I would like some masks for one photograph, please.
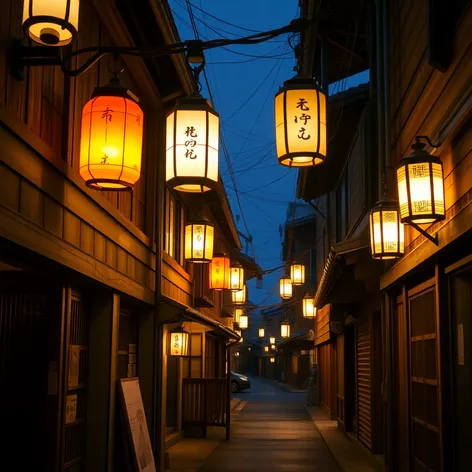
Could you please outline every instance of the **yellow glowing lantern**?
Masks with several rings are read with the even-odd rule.
[[[316,316],[317,309],[314,305],[314,300],[312,296],[308,295],[303,298],[303,314],[304,318],[311,319],[315,318]]]
[[[281,336],[282,338],[286,338],[290,337],[290,325],[288,321],[286,320],[281,323]]]
[[[264,352],[267,352],[265,353],[269,352],[269,346],[264,346]]]
[[[87,186],[99,190],[130,190],[140,178],[143,136],[143,113],[138,104],[138,99],[128,90],[120,85],[118,78],[113,78],[107,86],[95,88],[91,99],[87,102],[82,111],[79,172]]]
[[[275,363],[275,357],[270,357],[270,363]]]
[[[276,346],[277,345],[273,344],[269,347],[273,350],[276,350]]]
[[[401,160],[397,168],[397,179],[401,222],[409,224],[426,224],[438,222],[445,218],[444,183],[443,166],[438,156],[433,156],[424,149],[425,144],[420,142],[417,137],[417,142],[411,146],[413,150],[409,156]]]
[[[242,313],[239,317],[239,321],[238,323],[240,328],[243,329],[247,329],[248,327],[248,315],[244,313]]]
[[[239,323],[241,315],[245,314],[244,313],[244,311],[242,308],[236,307],[234,309],[234,321],[237,323]]]
[[[290,269],[291,275],[290,277],[293,285],[303,285],[305,282],[305,265],[300,263],[296,262],[291,265]]]
[[[24,0],[23,9],[23,18],[22,22],[25,33],[35,42],[47,46],[64,46],[70,44],[76,37],[78,32],[79,14],[79,0]]]
[[[322,163],[326,157],[327,142],[326,127],[326,96],[313,79],[296,76],[292,80],[286,81],[275,97],[275,118],[277,154],[279,163],[288,166],[300,167],[305,166],[312,166]]]
[[[230,265],[230,259],[224,254],[215,254],[211,262],[209,271],[210,275],[209,288],[218,291],[226,290],[229,289]]]
[[[167,115],[166,136],[166,180],[171,187],[183,192],[202,193],[217,187],[218,179],[219,118],[219,117],[208,101],[198,94],[178,100],[176,107]]]
[[[275,337],[273,336],[272,335],[269,339],[269,343],[272,345],[274,345],[276,341]]]
[[[238,291],[232,291],[232,302],[235,304],[243,304],[246,302],[247,294],[247,287],[248,286],[244,285],[243,289]]]
[[[265,332],[264,328],[259,328],[258,330],[258,334],[260,338],[264,338],[265,334]]]
[[[283,276],[280,280],[280,297],[283,299],[289,299],[292,297],[293,293],[293,288],[291,279],[287,276]]]
[[[235,354],[236,357],[239,357],[240,355],[239,351],[236,351]]]
[[[207,263],[211,262],[213,255],[214,231],[214,226],[207,218],[200,218],[191,222],[185,226],[185,259],[190,262],[197,263]]]
[[[243,290],[244,286],[244,270],[242,266],[235,262],[230,265],[230,291],[238,291]]]
[[[189,336],[188,332],[184,330],[180,325],[169,333],[169,347],[168,352],[170,356],[181,357],[188,356],[189,348]]]
[[[370,225],[371,247],[372,257],[376,259],[391,259],[401,257],[404,252],[404,227],[400,220],[400,216],[397,202],[389,200],[384,200],[377,203],[370,213]]]

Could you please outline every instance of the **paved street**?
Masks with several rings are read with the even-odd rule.
[[[199,472],[228,472],[232,471],[245,472],[277,471],[338,472],[339,470],[329,451],[304,408],[306,393],[289,393],[282,390],[277,386],[258,379],[252,379],[252,386],[251,390],[237,394],[240,399],[248,402],[233,420],[231,441],[221,443],[208,458]]]

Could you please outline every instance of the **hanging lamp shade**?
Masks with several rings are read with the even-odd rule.
[[[313,79],[298,76],[286,82],[275,96],[275,115],[276,143],[278,160],[280,164],[293,167],[312,166],[322,163],[326,157],[327,142],[326,127],[326,96]]]
[[[264,328],[259,328],[258,330],[258,334],[260,338],[264,338],[265,334],[265,332]]]
[[[244,284],[243,289],[238,291],[232,291],[232,303],[240,305],[246,303],[247,297],[247,286],[248,285]]]
[[[288,321],[286,320],[281,323],[281,336],[282,338],[286,338],[290,337],[290,325]]]
[[[168,352],[170,356],[177,357],[181,357],[188,356],[189,352],[189,333],[181,327],[177,327],[169,333],[169,347]]]
[[[224,253],[218,253],[220,254],[215,254],[211,261],[209,274],[210,272],[209,288],[213,290],[220,291],[229,289],[230,267],[230,260]]]
[[[166,180],[171,187],[183,192],[202,193],[216,188],[218,181],[219,116],[207,101],[197,93],[178,101],[176,107],[167,115],[166,136]]]
[[[233,262],[230,267],[230,291],[238,291],[243,290],[244,286],[244,269],[239,263]]]
[[[305,282],[305,265],[297,262],[295,262],[291,265],[290,270],[290,278],[292,282],[293,285],[303,285]]]
[[[137,97],[124,87],[120,85],[118,78],[113,78],[107,86],[95,88],[91,99],[85,105],[82,112],[79,172],[88,187],[99,190],[130,190],[140,177],[141,167],[143,136],[143,112],[139,106]]]
[[[188,223],[185,227],[185,259],[190,262],[197,263],[207,263],[211,262],[213,255],[214,233],[214,226],[207,218],[200,218]]]
[[[303,314],[304,318],[309,319],[314,319],[316,316],[317,309],[314,305],[314,300],[312,296],[308,295],[303,298]]]
[[[272,345],[274,345],[276,340],[274,336],[271,336],[269,339],[269,343]]]
[[[79,13],[79,0],[24,0],[23,9],[23,18],[22,23],[25,34],[31,38],[34,42],[47,46],[64,46],[69,44],[76,38],[78,33]]]
[[[280,297],[283,299],[289,299],[292,297],[293,293],[293,288],[291,279],[287,276],[283,276],[280,280]]]
[[[247,329],[248,327],[248,319],[249,321],[248,315],[243,312],[239,317],[239,327],[242,329]]]
[[[397,178],[400,214],[402,223],[428,224],[440,221],[445,218],[444,185],[444,181],[443,166],[439,157],[431,155],[424,149],[425,144],[421,142],[416,142],[411,146],[413,150],[409,156],[400,160],[397,170]]]
[[[371,252],[373,258],[383,260],[401,257],[404,253],[404,226],[400,220],[400,214],[397,201],[384,200],[377,203],[370,213],[370,222]]]

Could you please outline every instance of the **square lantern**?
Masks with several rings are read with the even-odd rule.
[[[243,329],[247,329],[249,324],[248,321],[249,319],[247,314],[243,313],[239,316],[239,321],[238,323],[240,328]]]
[[[281,338],[286,338],[290,337],[290,325],[288,321],[286,320],[281,323]]]
[[[169,338],[168,355],[175,357],[183,357],[189,355],[189,333],[180,326],[171,331],[169,334]]]
[[[108,85],[95,88],[91,98],[84,106],[82,112],[79,168],[79,172],[88,187],[98,190],[130,190],[140,177],[142,155],[144,114],[138,103],[138,98],[127,89],[121,86],[118,78],[113,78]]]
[[[327,99],[325,94],[313,79],[298,76],[286,82],[275,96],[275,124],[277,156],[280,164],[293,167],[312,166],[322,163],[326,159],[327,143],[326,125],[327,121]]]
[[[233,262],[230,267],[230,291],[238,291],[243,290],[244,286],[244,269],[239,263]]]
[[[288,299],[292,298],[293,292],[293,288],[291,279],[287,276],[283,276],[280,280],[280,297],[283,299]]]
[[[272,345],[274,345],[276,341],[276,338],[273,336],[272,335],[269,339],[269,343]]]
[[[443,167],[440,159],[424,150],[425,144],[421,142],[417,142],[411,146],[413,150],[409,156],[400,160],[397,170],[397,178],[400,214],[402,223],[411,224],[431,224],[445,219],[444,182]]]
[[[207,218],[200,218],[188,223],[185,227],[185,259],[190,262],[197,263],[210,263],[213,257],[214,231],[214,226]]]
[[[303,314],[304,318],[309,319],[314,319],[316,316],[317,309],[314,305],[314,299],[312,296],[308,295],[303,298]]]
[[[232,303],[240,305],[246,303],[247,295],[247,287],[245,283],[244,286],[242,290],[236,291],[232,291]]]
[[[300,263],[295,262],[291,265],[290,270],[290,278],[292,282],[293,285],[303,285],[305,282],[305,265]]]
[[[215,254],[211,262],[209,274],[210,272],[209,288],[213,290],[220,291],[229,289],[230,277],[230,260],[225,254],[221,253],[219,254]]]
[[[404,253],[404,226],[401,222],[397,202],[390,200],[384,200],[377,203],[370,213],[370,227],[371,247],[372,257],[376,259],[386,260],[401,257]]]
[[[269,346],[264,346],[264,352],[268,353],[269,351]]]
[[[259,328],[258,331],[258,335],[260,338],[264,338],[265,334],[265,332],[264,328]]]
[[[80,0],[24,0],[23,7],[23,18],[22,23],[25,34],[31,38],[36,43],[46,46],[65,46],[71,43],[76,38],[78,33],[79,13],[79,6]]]
[[[167,115],[166,128],[166,181],[173,188],[181,192],[202,193],[212,189],[216,189],[218,182],[219,117],[208,101],[198,94],[194,94],[188,97],[179,99],[174,109]]]
[[[243,309],[239,307],[235,307],[234,310],[234,321],[239,324],[240,319],[241,315],[245,314]]]

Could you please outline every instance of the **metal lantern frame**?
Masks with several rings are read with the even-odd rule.
[[[290,277],[288,276],[282,276],[280,279],[279,283],[280,297],[285,300],[291,299],[293,296],[293,284]],[[290,290],[287,288],[290,287]]]
[[[312,319],[316,318],[317,310],[316,306],[314,304],[314,300],[313,296],[309,295],[306,295],[303,299],[303,317],[306,319]]]
[[[271,336],[269,339],[269,344],[271,345],[275,345],[276,339],[274,336]]]
[[[258,334],[259,338],[264,338],[265,334],[265,329],[261,327],[262,328],[258,328]]]
[[[230,265],[231,263],[229,257],[224,253],[215,253],[210,263],[209,280],[209,288],[216,291],[221,291],[229,289],[230,279]],[[216,284],[216,280],[213,280],[215,267],[214,266],[216,263],[216,259],[221,259],[223,263],[221,268],[219,269],[223,272],[221,276],[222,283]]]
[[[303,285],[305,284],[306,274],[306,269],[305,264],[298,262],[293,262],[290,267],[290,278],[292,282],[292,285],[297,286]],[[300,275],[300,277],[297,276]]]
[[[290,337],[290,324],[288,320],[284,320],[281,324],[280,326],[281,328],[281,338],[283,338],[285,339]]]
[[[239,324],[240,329],[248,329],[249,325],[249,315],[248,317],[247,313],[243,312],[239,317],[238,326]]]
[[[231,294],[232,296],[232,300],[233,304],[238,305],[242,305],[246,303],[247,299],[247,286],[245,283],[244,286],[242,290],[238,290],[238,291],[233,290]]]
[[[397,201],[385,199],[378,202],[370,212],[369,219],[371,243],[371,251],[373,259],[385,260],[403,257],[405,244],[404,243],[404,228],[400,218],[400,213]],[[388,221],[384,221],[384,217],[386,212],[396,212],[397,216],[397,233],[396,250],[389,250],[386,246],[387,240],[385,242],[384,225]],[[377,244],[375,230],[374,232],[375,222],[375,214],[379,214],[380,234],[380,243],[381,251],[376,251]]]
[[[185,357],[189,355],[189,332],[187,331],[180,325],[169,332],[169,337],[168,354],[173,357]],[[181,350],[180,348],[181,354],[173,354],[172,349],[172,335],[176,334],[181,335],[182,345]]]
[[[245,284],[244,277],[244,268],[237,262],[232,262],[230,266],[230,284],[229,291],[238,291],[243,290]]]
[[[291,167],[305,167],[314,166],[323,163],[327,157],[321,153],[321,119],[324,118],[325,131],[324,132],[324,138],[327,142],[326,128],[327,118],[327,96],[320,85],[313,78],[303,77],[298,75],[293,78],[284,82],[284,84],[279,90],[275,97],[277,103],[277,97],[282,94],[284,119],[283,124],[283,132],[285,152],[278,156],[278,162],[283,165]],[[315,91],[317,103],[317,116],[311,118],[317,120],[318,139],[316,144],[316,148],[312,151],[294,152],[290,152],[290,142],[288,129],[288,121],[291,117],[288,116],[287,105],[287,92],[294,90],[299,91],[306,90]],[[320,107],[322,94],[324,96],[326,116],[321,117]],[[312,159],[302,163],[292,160],[298,157],[308,157]]]
[[[210,263],[213,257],[213,253],[208,257],[206,257],[206,253],[208,248],[209,241],[206,240],[209,235],[213,240],[211,242],[212,248],[214,243],[214,224],[210,222],[211,221],[204,217],[199,217],[185,224],[185,255],[187,252],[187,237],[188,235],[187,230],[188,226],[192,228],[190,236],[190,252],[192,256],[188,258],[185,258],[187,262],[198,263]],[[205,239],[202,252],[203,256],[200,258],[194,257],[194,226],[205,226],[205,232],[204,230]],[[212,228],[211,235],[208,232],[207,228]]]

